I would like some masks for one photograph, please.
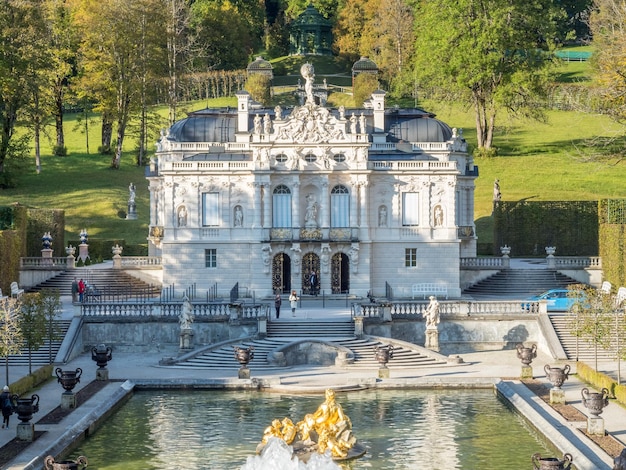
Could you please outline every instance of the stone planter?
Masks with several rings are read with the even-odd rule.
[[[92,360],[95,361],[99,369],[105,369],[107,365],[108,361],[112,360],[112,349],[104,344],[100,344],[92,348]]]
[[[16,395],[13,395],[13,402],[17,403],[16,410],[18,415],[18,419],[23,423],[28,423],[32,418],[33,414],[39,411],[39,395],[34,394],[29,398],[20,398]]]
[[[563,385],[564,381],[568,379],[568,375],[570,371],[570,366],[566,364],[564,368],[554,367],[550,367],[547,363],[544,367],[544,370],[548,379],[553,385],[554,389],[559,389]]]
[[[75,386],[80,382],[80,378],[82,374],[82,369],[78,368],[74,371],[67,370],[65,371],[58,367],[55,371],[59,382],[65,390],[64,394],[65,393],[71,393]]]
[[[246,368],[249,363],[254,357],[254,347],[242,348],[235,346],[234,349],[234,353],[235,359],[241,364],[242,368]]]
[[[374,347],[375,358],[382,368],[386,368],[389,361],[393,356],[393,349],[394,351],[393,345],[389,344],[387,345],[378,345]]]
[[[537,354],[536,355],[537,347],[535,343],[530,347],[526,347],[521,343],[516,346],[517,352],[517,356],[521,361],[523,365],[527,366],[531,364],[533,359],[536,358]]]
[[[532,456],[533,470],[566,470],[570,468],[573,460],[571,454],[566,453],[563,457],[563,461],[556,458],[542,458],[538,452]]]
[[[88,466],[88,462],[86,457],[80,456],[74,461],[67,460],[58,462],[55,462],[54,456],[48,455],[44,460],[44,470],[79,470],[79,466],[84,469]]]
[[[588,388],[583,388],[581,391],[583,405],[588,409],[590,414],[596,417],[602,413],[604,407],[608,406],[608,400],[609,392],[607,388],[603,388],[600,392],[589,392]]]

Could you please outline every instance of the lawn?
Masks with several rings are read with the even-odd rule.
[[[604,137],[608,139],[622,136],[624,130],[605,116],[569,111],[549,111],[544,122],[512,120],[502,113],[498,118],[498,127],[494,142],[498,150],[498,157],[477,159],[480,177],[476,180],[475,215],[479,227],[478,234],[483,242],[491,239],[489,217],[491,213],[493,181],[498,177],[504,200],[590,200],[626,197],[626,173],[624,164],[611,160],[602,163],[586,161],[590,151],[586,144],[593,138]],[[149,195],[143,167],[136,166],[133,135],[129,136],[119,171],[110,168],[111,155],[100,155],[94,152],[99,144],[100,127],[97,121],[89,120],[89,144],[91,151],[87,155],[84,123],[77,114],[68,114],[65,121],[66,140],[69,155],[65,157],[52,157],[50,141],[43,142],[42,171],[36,175],[33,158],[30,166],[19,175],[19,184],[16,188],[0,190],[0,206],[17,202],[29,206],[65,209],[66,218],[66,239],[77,239],[81,228],[87,228],[90,237],[123,239],[132,244],[145,244],[149,225]],[[474,118],[471,110],[439,103],[426,101],[419,104],[453,127],[463,129],[465,137],[472,148],[476,142]],[[236,98],[181,105],[179,116],[184,117],[186,111],[207,107],[236,106]],[[584,82],[588,74],[586,63],[570,62],[562,65],[562,73]],[[137,220],[125,220],[130,182],[136,185]],[[160,107],[159,114],[164,117],[167,111]],[[341,103],[335,97],[330,103]],[[157,132],[152,138],[155,143],[158,137]]]

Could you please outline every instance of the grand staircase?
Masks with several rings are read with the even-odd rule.
[[[569,360],[577,360],[588,362],[594,361],[596,357],[596,349],[594,345],[581,338],[577,339],[571,332],[572,327],[570,325],[571,321],[567,314],[560,314],[554,313],[549,315],[549,319]],[[607,349],[598,346],[597,351],[597,359],[604,361],[612,361],[616,359],[616,348],[614,343]],[[621,344],[626,344],[626,335],[620,338]]]
[[[541,293],[553,288],[565,288],[569,285],[579,283],[574,279],[569,277],[555,270],[549,269],[505,269],[471,286],[463,291],[463,295],[470,296],[477,300],[503,299],[507,298],[512,299],[524,299]]]
[[[234,342],[212,349],[178,362],[170,367],[213,369],[224,369],[237,370],[240,366],[234,355],[234,346],[245,348],[254,347],[254,357],[248,366],[255,371],[274,370],[278,367],[268,362],[268,353],[294,342],[305,340],[312,340],[323,341],[347,348],[353,352],[355,362],[345,367],[352,369],[377,369],[379,365],[374,356],[374,346],[385,344],[383,340],[365,337],[361,339],[354,337],[354,326],[352,321],[299,321],[289,322],[269,322],[267,336],[263,339],[250,339]],[[429,356],[424,350],[416,346],[412,349],[409,344],[401,346],[394,346],[393,357],[388,364],[389,369],[408,368],[416,368],[448,364],[436,355]]]
[[[53,332],[55,331],[54,339],[51,341],[45,340],[43,345],[37,350],[31,352],[31,363],[33,367],[38,367],[44,365],[50,364],[50,357],[54,361],[60,347],[71,322],[70,320],[54,320]],[[8,362],[10,366],[28,366],[29,363],[28,348],[22,348],[20,354],[8,355]]]
[[[146,283],[126,273],[122,270],[110,268],[96,268],[82,267],[67,270],[29,289],[28,292],[38,292],[44,289],[49,289],[58,290],[61,296],[70,296],[72,282],[75,278],[78,280],[83,279],[88,285],[93,287],[102,297],[113,298],[122,296],[135,297],[142,296],[155,297],[159,295],[161,291],[161,287]]]

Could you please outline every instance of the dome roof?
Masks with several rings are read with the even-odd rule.
[[[330,28],[332,24],[329,20],[325,19],[313,5],[309,4],[303,13],[297,18],[293,21],[293,25],[296,26],[312,25],[323,26]]]
[[[273,67],[269,61],[265,60],[259,55],[256,59],[247,66],[247,71],[250,75],[250,73],[261,73],[266,74],[271,76],[272,74]]]
[[[204,110],[190,113],[187,118],[178,121],[172,125],[169,131],[168,139],[178,142],[234,142],[237,123],[237,115],[228,109],[221,110],[209,109]]]
[[[427,113],[421,110],[405,110],[395,111],[387,115],[386,120],[386,130],[389,140],[393,142],[445,142],[451,139],[452,135],[452,129],[445,123],[435,118],[433,114]]]
[[[357,61],[353,64],[352,71],[353,73],[368,72],[372,73],[374,72],[378,72],[378,68],[375,62],[367,57],[363,56]]]

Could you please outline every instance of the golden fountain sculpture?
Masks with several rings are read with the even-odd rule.
[[[293,446],[294,452],[301,460],[306,461],[313,452],[324,454],[328,449],[334,460],[345,460],[362,456],[365,452],[365,448],[356,443],[356,439],[352,433],[352,423],[341,407],[335,400],[335,391],[328,388],[325,393],[325,400],[313,414],[306,414],[303,420],[295,424],[287,416],[282,420],[276,419],[265,429],[261,442],[257,447],[257,453],[260,453],[271,438],[276,437],[282,439],[288,444]]]

